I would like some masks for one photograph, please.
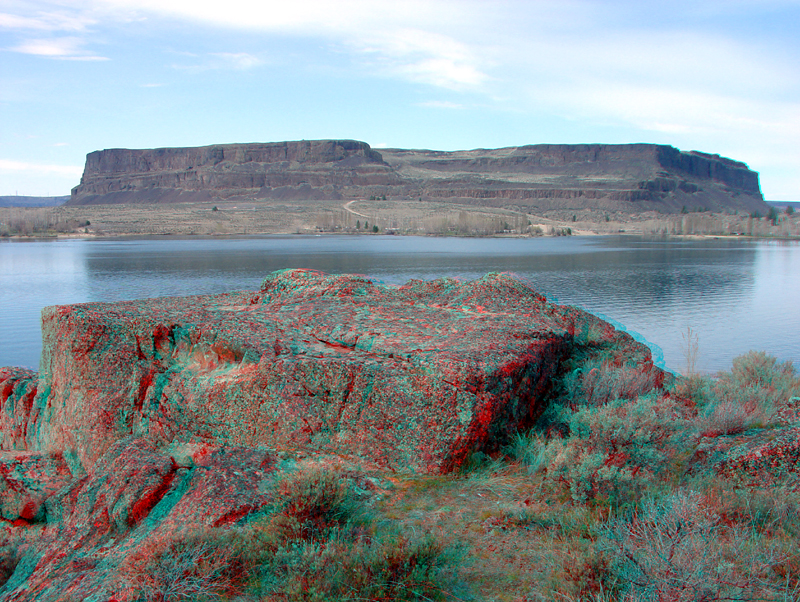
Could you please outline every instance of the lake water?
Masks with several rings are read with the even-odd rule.
[[[471,239],[380,236],[274,236],[223,239],[181,238],[0,241],[0,364],[36,368],[41,350],[39,316],[46,305],[257,289],[266,274],[281,268],[312,268],[331,273],[360,273],[388,284],[401,284],[412,278],[431,279],[446,276],[472,280],[494,270],[515,273],[553,301],[582,307],[616,323],[650,345],[658,362],[675,371],[686,365],[682,335],[689,326],[699,337],[699,369],[709,372],[729,368],[731,359],[751,349],[762,350],[800,366],[800,247],[797,243],[735,240],[656,241],[625,237],[582,237],[506,239]]]

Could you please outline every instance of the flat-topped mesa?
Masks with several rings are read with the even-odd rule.
[[[158,448],[175,443],[297,449],[341,454],[363,459],[388,470],[444,473],[460,466],[474,451],[491,449],[534,421],[543,410],[548,392],[564,361],[587,345],[611,349],[619,361],[663,380],[663,373],[652,365],[649,349],[603,321],[576,308],[554,305],[523,283],[507,275],[493,274],[469,283],[452,280],[412,281],[401,287],[381,286],[359,276],[330,276],[304,269],[273,273],[257,292],[50,307],[43,310],[43,352],[39,382],[31,403],[30,373],[9,373],[9,402],[1,408],[7,428],[0,450],[64,452],[73,473],[91,469],[99,456],[122,436],[140,436]]]
[[[602,208],[632,212],[650,210],[679,211],[685,206],[689,208],[763,210],[766,206],[760,191],[757,173],[749,170],[745,164],[712,155],[695,152],[683,152],[670,146],[646,144],[603,145],[598,144],[541,145],[449,152],[421,150],[381,149],[382,156],[403,178],[415,178],[423,184],[422,195],[439,199],[454,199],[475,204],[544,210],[572,208]]]
[[[70,204],[90,204],[95,203],[200,201],[234,196],[246,193],[265,196],[269,193],[312,198],[338,198],[337,189],[348,186],[391,184],[393,174],[380,155],[366,143],[350,140],[323,140],[288,142],[217,145],[189,148],[129,149],[109,149],[88,154],[81,184],[72,190]]]
[[[114,149],[89,153],[81,184],[73,190],[69,205],[131,202],[154,202],[279,199],[291,200],[358,199],[384,195],[391,200],[425,200],[502,207],[534,213],[551,210],[595,208],[633,213],[651,210],[673,212],[688,209],[759,211],[768,209],[759,190],[758,174],[742,163],[706,153],[680,151],[670,146],[647,144],[604,145],[600,144],[540,145],[460,151],[382,149],[379,153],[364,142],[325,140],[144,150]]]

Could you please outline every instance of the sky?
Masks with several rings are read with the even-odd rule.
[[[758,171],[766,200],[800,201],[800,0],[405,0],[399,1],[365,0],[0,0],[0,195],[63,196],[79,183],[87,152],[109,148],[145,148],[311,139],[356,139],[380,147],[451,150],[547,143],[659,143],[731,157]]]

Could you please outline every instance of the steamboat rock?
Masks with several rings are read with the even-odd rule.
[[[326,199],[352,200],[386,196],[390,200],[421,200],[498,207],[533,213],[551,210],[595,208],[632,213],[648,211],[676,212],[687,206],[691,210],[768,211],[760,191],[758,174],[740,162],[707,153],[680,151],[671,146],[648,144],[622,144],[537,145],[446,152],[429,150],[373,149],[366,143],[352,140],[323,140],[286,142],[216,145],[196,148],[112,149],[89,153],[80,185],[73,189],[68,205],[132,203],[211,202],[218,200],[273,200],[310,201]]]

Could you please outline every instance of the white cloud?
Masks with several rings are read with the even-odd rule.
[[[0,28],[12,31],[23,37],[17,44],[7,49],[16,52],[53,59],[85,61],[102,61],[108,59],[85,49],[84,46],[91,44],[90,28],[99,22],[88,4],[80,6],[70,6],[70,1],[53,3],[34,1],[22,5],[17,14],[0,13]],[[49,35],[41,38],[27,38],[30,34]]]
[[[240,52],[242,53],[212,53],[212,55],[221,59],[226,64],[234,69],[245,70],[253,68],[261,65],[265,62],[261,59],[248,53]]]
[[[245,71],[263,65],[265,61],[249,53],[236,53],[224,52],[222,53],[208,53],[204,58],[200,58],[201,62],[187,65],[185,64],[175,63],[171,66],[175,69],[192,73],[199,73],[212,70],[228,70]],[[185,54],[185,56],[197,57],[197,55],[191,54]]]
[[[81,14],[69,14],[62,12],[47,12],[39,11],[33,16],[24,16],[5,13],[0,13],[0,28],[8,29],[50,31],[72,31],[76,32],[83,31],[90,25],[97,21]]]
[[[0,159],[0,171],[13,172],[29,172],[31,171],[43,174],[54,174],[68,176],[80,176],[83,172],[83,166],[69,166],[46,164],[41,164],[9,160]]]
[[[465,108],[464,105],[448,101],[435,101],[429,101],[418,103],[417,102],[417,106],[430,108],[445,109],[452,109],[456,110]]]
[[[451,89],[476,89],[490,79],[483,69],[482,61],[478,60],[476,53],[471,47],[449,36],[420,29],[399,29],[394,31],[384,32],[380,35],[349,41],[348,45],[367,58],[375,62],[381,74],[389,76],[398,76],[411,81]]]
[[[94,5],[109,10],[153,13],[197,21],[230,28],[312,35],[334,32],[342,32],[346,35],[352,35],[358,32],[381,31],[389,27],[408,26],[413,23],[435,21],[441,23],[460,21],[463,12],[479,2],[459,0],[405,0],[401,2],[376,2],[372,0],[295,0],[288,2],[281,0],[229,0],[222,5],[216,0],[95,0]]]
[[[83,39],[76,37],[62,37],[60,38],[38,39],[28,40],[9,49],[15,52],[63,60],[96,61],[110,60],[108,58],[91,54],[82,48],[85,42]]]
[[[375,73],[402,78],[409,81],[453,89],[477,88],[489,79],[472,45],[464,43],[442,31],[474,18],[476,11],[483,12],[486,6],[479,2],[460,0],[409,0],[377,3],[371,0],[296,0],[292,2],[275,1],[229,0],[223,7],[215,0],[99,0],[99,4],[110,9],[139,11],[198,21],[218,27],[281,33],[307,37],[321,37],[332,43],[350,49],[367,62],[367,68],[378,67]],[[219,57],[228,59],[229,66],[240,69],[248,69],[262,64],[255,56],[237,53],[218,53]],[[197,65],[187,67],[193,71],[220,67],[213,65]]]

